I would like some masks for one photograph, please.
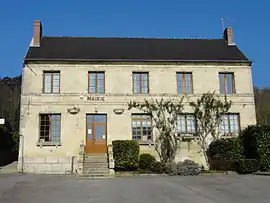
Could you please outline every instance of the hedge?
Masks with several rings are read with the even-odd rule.
[[[250,174],[259,170],[260,166],[258,160],[254,159],[242,159],[244,160],[239,160],[236,164],[236,172],[240,174]]]
[[[208,152],[210,168],[213,170],[235,170],[235,165],[238,160],[244,159],[244,153],[243,155],[244,149],[243,150],[242,140],[238,137],[234,137],[236,138],[232,138],[222,139],[212,142],[209,147]]]
[[[263,171],[270,171],[270,126],[249,126],[241,132],[240,138],[242,139],[244,148],[244,154],[247,159],[256,159],[259,161],[260,165],[260,170]]]
[[[112,142],[113,148],[113,155],[115,162],[115,170],[130,171],[135,170],[138,168],[139,154],[139,145],[137,141],[133,140],[116,140]]]
[[[155,161],[156,161],[155,157],[150,154],[149,154],[143,153],[145,154],[141,154],[139,158],[139,168],[142,169],[150,169],[148,170],[152,169],[152,166]]]

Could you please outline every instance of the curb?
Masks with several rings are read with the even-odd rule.
[[[150,176],[154,177],[161,176],[169,176],[166,174],[115,174],[115,177],[133,177],[140,176],[138,177],[142,176],[140,177]]]
[[[257,175],[266,176],[270,176],[270,172],[254,172],[253,175]]]

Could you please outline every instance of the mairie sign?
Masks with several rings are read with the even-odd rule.
[[[105,97],[103,96],[88,96],[87,99],[89,101],[100,101],[101,102],[105,101]]]

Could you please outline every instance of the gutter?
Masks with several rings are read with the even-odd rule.
[[[68,62],[72,61],[85,62],[214,62],[233,63],[249,63],[251,66],[252,62],[253,61],[247,60],[165,60],[139,59],[60,59],[54,58],[56,59],[40,58],[25,58],[25,62],[29,61],[64,61]]]

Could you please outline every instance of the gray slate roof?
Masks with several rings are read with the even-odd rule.
[[[168,38],[113,38],[91,37],[47,37],[45,36],[41,38],[41,43],[40,47],[29,47],[25,60],[27,61],[34,60],[63,60],[98,61],[170,61],[174,62],[189,61],[212,61],[235,62],[250,62],[247,58],[240,50],[237,46],[228,46],[227,42],[223,39],[190,39]]]

